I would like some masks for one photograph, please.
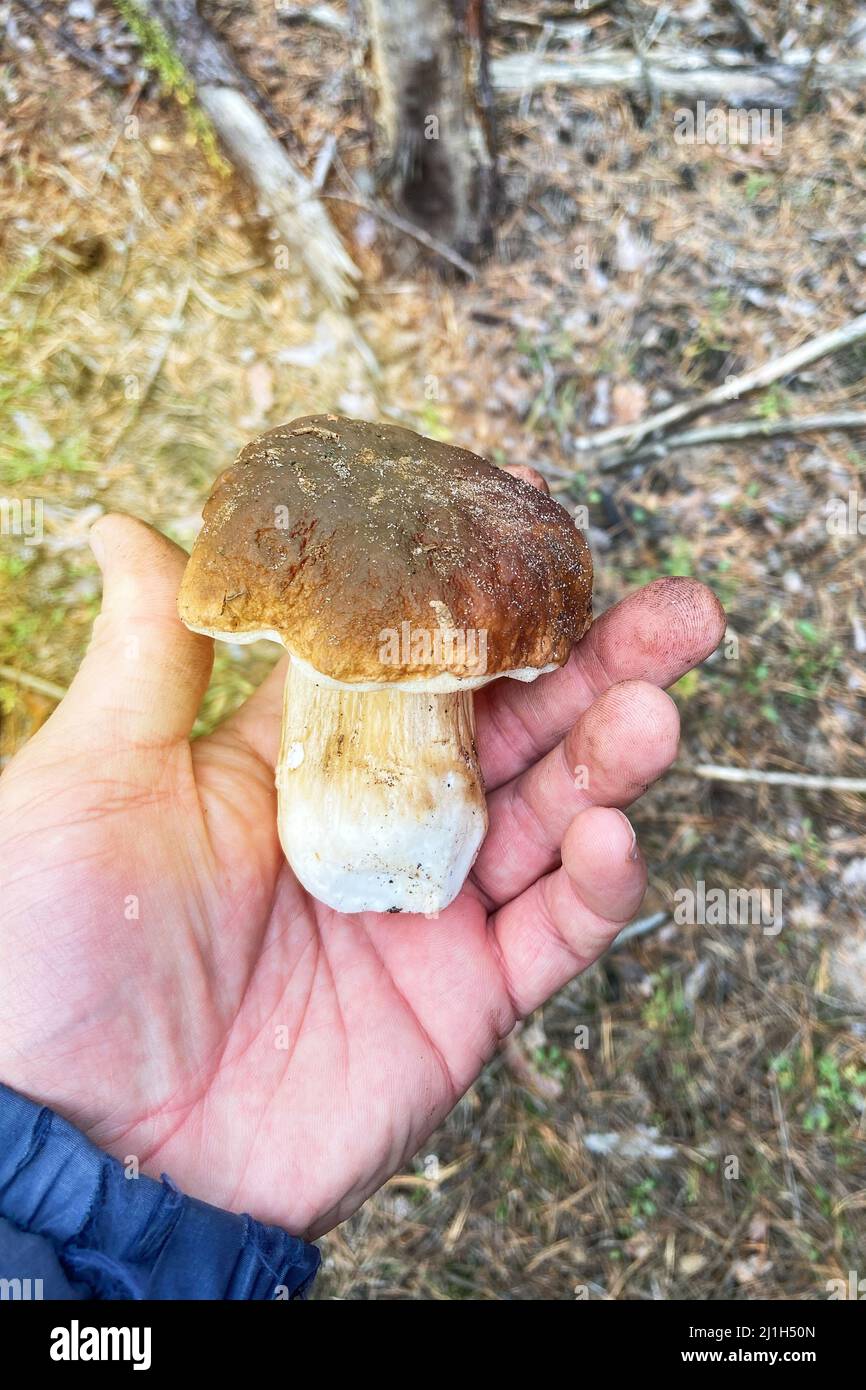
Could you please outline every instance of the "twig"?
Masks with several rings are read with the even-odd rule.
[[[676,404],[635,424],[610,428],[577,439],[574,446],[579,454],[600,451],[614,445],[622,445],[630,454],[649,435],[664,431],[671,425],[737,399],[743,395],[767,386],[828,354],[838,351],[866,338],[866,312],[839,328],[808,340],[796,348],[740,376],[728,378],[723,384],[701,395]]]
[[[615,950],[632,940],[642,936],[658,928],[669,920],[669,914],[663,910],[645,918],[636,920],[625,927],[615,938],[611,945],[610,949]]]
[[[665,457],[670,451],[721,442],[739,440],[757,437],[767,438],[833,430],[866,430],[866,412],[848,411],[774,420],[747,419],[689,430],[641,445],[634,453],[616,453],[598,458],[598,467],[603,471],[609,471],[627,464]],[[567,470],[556,468],[560,476],[574,476]]]
[[[324,187],[337,149],[337,137],[332,131],[324,139],[316,157],[311,177],[311,182],[314,189],[319,193]]]
[[[579,9],[566,7],[545,9],[532,15],[513,12],[494,12],[491,16],[492,27],[497,30],[504,27],[542,28],[546,25],[551,25],[556,38],[573,38],[576,32],[586,27],[585,22],[589,16],[607,8],[612,4],[612,0],[584,0]]]
[[[58,701],[62,700],[67,692],[65,688],[59,685],[41,678],[5,665],[0,665],[0,678],[36,692]]]
[[[756,784],[795,787],[814,790],[826,790],[866,794],[866,778],[854,778],[768,771],[715,765],[698,765],[687,770],[705,780],[742,784]]]
[[[471,280],[477,279],[476,269],[457,252],[422,229],[398,214],[368,201],[359,192],[353,195],[338,193],[321,194],[321,199],[345,202],[358,207],[377,217],[397,230],[413,238],[432,252],[452,264]]]

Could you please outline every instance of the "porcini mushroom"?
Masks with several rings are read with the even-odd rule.
[[[326,415],[302,418],[266,433],[248,445],[214,485],[182,584],[179,615],[195,631],[238,643],[273,638],[289,651],[277,784],[279,836],[297,878],[316,897],[340,912],[438,912],[459,892],[487,830],[486,805],[475,745],[472,691],[502,675],[528,682],[562,664],[591,621],[592,566],[587,544],[567,512],[548,495],[469,452],[397,427]]]

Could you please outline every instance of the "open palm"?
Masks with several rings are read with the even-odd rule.
[[[678,734],[677,710],[661,689],[711,653],[723,633],[724,615],[710,592],[692,580],[659,580],[597,619],[566,667],[527,686],[504,679],[476,695],[478,738],[492,825],[472,875],[454,905],[437,917],[340,915],[309,897],[294,879],[277,842],[273,772],[279,741],[282,666],[217,732],[190,745],[189,734],[212,667],[212,642],[183,628],[174,605],[186,555],[164,538],[130,517],[110,516],[96,524],[94,546],[105,576],[105,596],[90,648],[65,700],[0,778],[0,1080],[62,1112],[102,1147],[154,1174],[164,1171],[191,1194],[310,1236],[341,1221],[412,1154],[469,1086],[514,1023],[596,958],[640,904],[646,875],[630,826],[620,811],[675,759]]]

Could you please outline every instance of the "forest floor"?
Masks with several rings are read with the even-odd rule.
[[[613,92],[547,88],[499,103],[505,207],[495,254],[471,284],[449,281],[369,212],[338,200],[328,205],[364,273],[364,291],[350,319],[325,307],[297,271],[280,268],[267,229],[242,183],[208,164],[179,107],[149,79],[116,92],[59,52],[44,24],[3,3],[9,41],[0,75],[3,209],[0,285],[0,492],[44,501],[43,543],[1,537],[0,698],[4,760],[45,720],[83,653],[100,594],[86,529],[104,509],[131,510],[189,547],[211,481],[253,433],[302,413],[324,411],[394,420],[504,461],[573,468],[576,436],[698,393],[866,310],[866,98],[835,88],[785,114],[781,143],[718,147],[677,143],[673,103]],[[666,914],[659,928],[624,945],[531,1018],[411,1165],[325,1241],[321,1298],[826,1298],[828,1280],[866,1275],[866,836],[862,796],[699,781],[696,763],[862,776],[866,723],[864,535],[830,533],[827,502],[862,495],[866,439],[838,433],[678,452],[650,466],[602,474],[585,464],[559,500],[588,505],[599,611],[655,575],[695,575],[714,587],[730,616],[724,647],[674,689],[684,728],[678,767],[641,801],[634,818],[651,871],[644,913]],[[278,9],[259,0],[209,11],[291,128],[295,159],[309,169],[330,133],[338,138],[327,191],[365,177],[365,134],[345,34],[281,20]],[[776,417],[866,404],[866,352],[861,343],[724,412]],[[701,881],[709,887],[781,890],[785,925],[776,935],[751,925],[679,925],[674,894]],[[273,650],[220,645],[199,728],[211,727],[255,686],[274,659]],[[670,6],[667,39],[743,46],[732,12],[714,20],[702,0]],[[621,21],[602,8],[587,15],[575,45],[628,44]],[[769,36],[785,41],[781,16],[810,43],[806,5],[753,6]],[[540,31],[528,22],[496,29],[494,52],[534,46]],[[105,3],[82,26],[116,43],[118,16]],[[835,41],[859,35],[854,4],[832,6]],[[574,1046],[582,1024],[599,1045]]]

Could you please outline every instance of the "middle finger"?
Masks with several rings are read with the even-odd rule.
[[[490,827],[471,876],[495,906],[510,900],[559,863],[561,843],[567,829],[576,814],[590,805],[626,808],[676,760],[679,735],[679,716],[673,700],[656,686],[643,681],[624,681],[610,687],[593,702],[563,740],[534,766],[488,795]]]

